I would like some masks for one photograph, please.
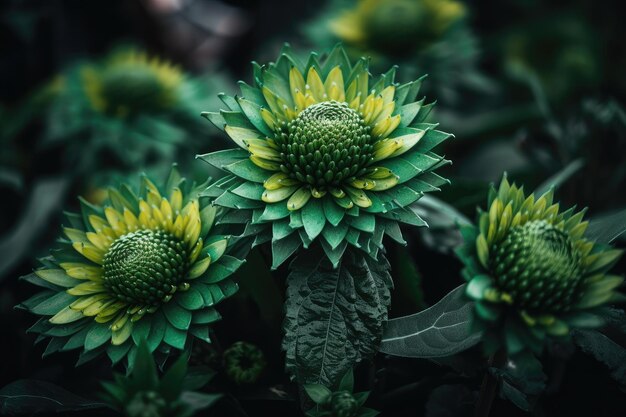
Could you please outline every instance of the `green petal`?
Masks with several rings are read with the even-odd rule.
[[[493,284],[492,280],[489,276],[485,275],[478,275],[471,280],[467,285],[466,290],[466,295],[472,299],[477,300],[482,300],[484,296],[485,291],[490,288]]]
[[[163,305],[162,310],[169,323],[177,329],[186,330],[188,329],[191,322],[191,313],[187,310],[181,307],[175,302],[170,302]]]
[[[311,241],[321,233],[324,227],[326,218],[324,212],[321,201],[318,199],[313,199],[306,204],[302,210],[302,219],[305,231]]]
[[[174,300],[182,307],[187,310],[197,310],[204,307],[204,301],[202,296],[199,291],[194,288],[194,286],[192,286],[185,291],[180,291],[175,295]]]
[[[94,323],[91,328],[88,332],[86,336],[84,344],[85,350],[92,350],[106,343],[111,339],[112,333],[109,325],[107,324]]]

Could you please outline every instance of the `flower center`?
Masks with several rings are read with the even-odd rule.
[[[372,158],[372,148],[370,130],[359,114],[344,103],[333,101],[327,101],[307,107],[292,121],[287,126],[286,130],[276,139],[281,148],[281,170],[293,178],[321,189],[327,186],[336,186],[345,181],[365,173],[366,167]]]
[[[186,275],[189,266],[187,261],[188,255],[184,243],[172,235],[164,231],[147,229],[130,233],[120,237],[114,241],[105,256],[103,264],[104,276],[104,286],[119,299],[126,302],[135,304],[157,306],[170,298]]]
[[[116,111],[120,109],[132,113],[144,110],[157,110],[168,107],[169,103],[168,98],[168,93],[153,70],[148,67],[129,65],[123,65],[105,70],[102,75],[102,95],[109,110]]]
[[[499,287],[510,294],[518,306],[539,312],[560,311],[568,310],[581,297],[582,268],[582,258],[569,235],[544,220],[530,221],[522,226],[513,227],[502,241],[494,245],[491,268]]]

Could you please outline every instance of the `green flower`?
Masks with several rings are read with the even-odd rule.
[[[309,410],[306,415],[310,417],[374,417],[380,413],[377,411],[363,406],[369,396],[369,392],[365,392],[353,393],[354,376],[351,368],[343,377],[340,382],[337,391],[332,391],[325,386],[320,384],[306,384],[303,388],[307,394],[316,405],[314,409]]]
[[[41,260],[43,266],[24,279],[46,289],[22,304],[26,310],[43,317],[29,330],[51,339],[45,354],[83,347],[81,362],[92,358],[105,351],[114,363],[127,356],[131,363],[138,342],[145,338],[151,351],[169,352],[171,348],[182,349],[189,345],[189,335],[209,342],[208,324],[220,319],[214,305],[237,291],[237,285],[228,277],[244,262],[226,254],[229,246],[228,237],[211,233],[217,209],[198,196],[199,188],[180,177],[174,168],[163,187],[158,187],[144,176],[138,195],[125,185],[108,190],[109,198],[101,208],[81,200],[82,214],[67,214],[68,226],[63,229],[65,236],[50,256]]]
[[[82,86],[93,108],[98,111],[120,117],[124,117],[139,113],[164,111],[176,106],[180,96],[181,87],[184,80],[184,75],[180,69],[167,62],[155,57],[150,57],[146,53],[131,49],[114,52],[101,66],[87,65],[81,68]]]
[[[623,252],[589,241],[584,235],[588,222],[582,220],[585,210],[575,212],[574,208],[561,212],[558,203],[553,204],[553,190],[538,198],[524,195],[523,189],[509,183],[505,176],[498,190],[492,189],[488,201],[488,211],[479,213],[478,226],[468,226],[463,229],[465,244],[457,253],[465,265],[464,274],[468,282],[466,294],[475,301],[475,324],[486,329],[485,341],[488,351],[504,344],[511,355],[527,348],[539,353],[547,336],[562,337],[568,336],[570,329],[577,327],[597,327],[603,323],[597,314],[601,306],[620,298],[614,290],[624,281],[622,277],[606,274]]]
[[[272,240],[275,269],[301,246],[307,247],[318,239],[335,266],[349,243],[376,258],[385,234],[404,244],[397,222],[421,226],[425,223],[410,206],[426,192],[435,191],[447,181],[432,171],[448,162],[432,152],[432,148],[451,136],[434,128],[438,125],[424,122],[433,104],[424,105],[424,99],[414,102],[422,79],[401,85],[394,83],[395,67],[375,81],[368,71],[368,62],[364,57],[352,66],[342,47],[338,46],[321,63],[314,52],[304,65],[286,48],[276,63],[255,67],[254,86],[241,82],[242,97],[222,97],[229,110],[205,114],[215,125],[224,130],[240,148],[201,155],[202,159],[230,174],[207,189],[204,195],[215,198],[215,204],[237,210],[223,222],[248,224],[245,235],[256,235],[255,245]]]
[[[263,352],[256,346],[252,344],[240,341],[235,343],[223,353],[225,372],[229,379],[239,385],[255,383],[260,377],[266,366],[266,361]]]
[[[330,30],[340,39],[347,44],[357,46],[366,50],[371,49],[378,51],[382,51],[386,54],[393,53],[405,54],[419,45],[426,45],[440,38],[451,26],[465,15],[465,8],[462,3],[452,0],[361,0],[351,9],[345,10],[337,17],[330,21]]]
[[[127,174],[140,167],[165,170],[183,154],[191,153],[202,143],[206,146],[206,124],[197,114],[197,109],[217,105],[218,100],[214,93],[218,86],[224,83],[222,75],[216,74],[203,78],[191,76],[174,64],[131,47],[117,48],[100,60],[80,61],[70,66],[29,99],[16,111],[8,133],[12,140],[17,140],[30,125],[42,130],[37,148],[48,153],[61,148],[65,164],[74,166],[74,176],[91,180],[117,170]],[[209,141],[212,150],[218,148],[216,141]]]
[[[128,417],[189,417],[198,411],[209,407],[222,397],[218,394],[208,394],[192,391],[184,391],[183,388],[190,388],[191,383],[185,379],[187,372],[187,356],[181,356],[160,379],[157,370],[154,360],[146,343],[141,343],[138,349],[134,368],[128,376],[114,374],[114,382],[102,382],[105,391],[102,395],[103,399],[111,406]],[[200,388],[210,380],[213,375],[208,374],[197,383],[195,388]]]

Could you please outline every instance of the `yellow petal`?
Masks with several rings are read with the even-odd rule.
[[[81,230],[72,228],[63,228],[63,231],[66,236],[73,242],[86,242],[89,240],[88,239],[85,232]]]
[[[81,319],[85,317],[85,316],[82,312],[74,310],[69,307],[65,307],[48,320],[49,322],[55,324],[66,324],[74,322]]]
[[[76,242],[72,245],[76,251],[80,253],[86,258],[100,265],[102,265],[104,255],[104,251],[101,250],[89,243]]]
[[[289,178],[288,174],[281,172],[277,172],[279,173],[274,174],[263,182],[264,189],[273,190],[284,187],[284,186],[281,182],[281,181]]]
[[[83,280],[85,279],[93,281],[101,281],[102,277],[103,271],[101,267],[88,265],[80,263],[60,263],[60,265],[66,272],[70,277]]]
[[[105,290],[104,286],[99,282],[91,281],[87,281],[67,290],[68,294],[77,296],[93,294],[104,292]]]
[[[340,66],[335,66],[330,72],[325,82],[324,86],[329,98],[336,101],[345,102],[345,97],[344,84],[343,75]]]
[[[260,157],[255,155],[251,155],[250,158],[251,162],[252,162],[259,167],[270,171],[280,171],[280,166],[281,164],[275,161],[271,161]]]
[[[296,97],[297,93],[305,91],[305,82],[304,78],[298,69],[294,67],[292,67],[289,73],[290,90],[295,103],[296,101]]]
[[[291,186],[289,187],[283,187],[278,189],[272,190],[266,190],[262,195],[262,199],[264,202],[271,203],[282,201],[288,198],[297,190],[298,186]]]
[[[306,85],[305,87],[307,92],[309,92],[317,102],[326,101],[327,97],[324,85],[318,73],[314,67],[310,67],[307,76]]]
[[[206,257],[199,261],[194,264],[189,271],[189,279],[194,279],[200,277],[208,268],[211,262],[211,257],[207,255]]]
[[[109,247],[114,240],[108,236],[91,232],[87,232],[86,235],[89,241],[95,246],[100,249],[104,251],[108,250]]]
[[[172,208],[174,214],[177,214],[182,208],[183,197],[180,189],[176,187],[172,190],[172,194],[169,201]]]
[[[304,206],[308,201],[312,195],[310,190],[308,186],[302,186],[295,192],[291,196],[287,202],[287,206],[288,210],[293,211],[298,210]]]

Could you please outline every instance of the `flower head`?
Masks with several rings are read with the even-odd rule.
[[[336,391],[332,391],[324,385],[316,384],[306,384],[303,388],[307,394],[316,405],[313,409],[307,411],[306,415],[310,417],[355,417],[376,416],[380,412],[363,406],[369,397],[369,392],[353,393],[354,383],[354,376],[351,368],[343,377],[339,383]]]
[[[125,185],[109,189],[109,197],[102,208],[81,200],[82,214],[67,214],[69,225],[63,229],[65,236],[51,256],[42,260],[43,267],[26,277],[29,282],[44,287],[45,291],[24,302],[21,306],[42,317],[30,330],[52,339],[46,353],[83,347],[85,360],[105,351],[114,363],[128,355],[130,362],[139,340],[146,339],[150,350],[185,349],[189,334],[209,342],[207,324],[220,319],[214,305],[237,290],[237,285],[228,278],[243,262],[226,254],[229,244],[228,237],[211,233],[217,209],[198,197],[199,188],[179,176],[174,168],[165,186],[159,188],[144,175],[138,195]]]
[[[102,383],[105,391],[101,396],[111,407],[121,412],[127,417],[189,417],[202,409],[209,407],[222,396],[218,394],[209,394],[193,391],[184,391],[183,388],[190,389],[199,389],[209,381],[213,375],[208,371],[204,377],[191,382],[189,379],[185,380],[187,375],[187,356],[181,356],[160,379],[155,362],[145,342],[139,345],[136,363],[129,375],[125,376],[114,374],[115,381]]]
[[[453,24],[465,15],[465,9],[462,3],[452,0],[361,0],[353,9],[345,10],[341,15],[330,22],[330,29],[337,37],[348,44],[367,49],[371,49],[388,53],[410,53],[415,46],[427,44],[436,40]]]
[[[509,183],[505,176],[497,192],[494,188],[489,197],[488,211],[479,213],[478,227],[469,226],[463,230],[465,245],[457,252],[466,266],[464,273],[468,282],[466,294],[476,301],[475,308],[476,323],[487,329],[486,341],[491,349],[503,344],[511,354],[527,348],[537,352],[541,350],[545,336],[567,336],[571,327],[601,324],[601,319],[593,314],[599,307],[616,299],[615,289],[624,279],[606,273],[621,255],[621,251],[609,248],[586,239],[584,235],[588,222],[582,220],[585,211],[575,212],[574,208],[561,212],[558,203],[553,203],[553,190],[537,198],[533,194],[525,196],[523,189]]]
[[[424,122],[432,105],[424,105],[424,99],[414,102],[422,79],[398,86],[394,81],[395,68],[375,80],[368,72],[366,58],[351,65],[342,47],[337,47],[321,62],[314,53],[304,65],[286,49],[276,63],[256,68],[254,86],[241,82],[242,97],[222,98],[230,110],[204,114],[218,127],[224,130],[241,149],[217,152],[200,156],[207,162],[231,174],[207,189],[205,195],[214,197],[216,204],[241,210],[234,216],[249,224],[248,233],[257,235],[257,243],[270,240],[282,249],[274,252],[274,267],[278,266],[301,245],[307,247],[320,236],[326,253],[335,265],[348,244],[364,250],[375,258],[385,233],[403,243],[397,225],[398,221],[419,225],[425,224],[409,206],[426,192],[436,190],[447,181],[431,171],[448,162],[430,151],[438,144],[452,135],[435,130],[436,125]],[[262,226],[272,224],[272,231]]]
[[[155,57],[150,57],[146,53],[131,49],[114,52],[101,66],[84,66],[81,71],[84,90],[93,108],[98,111],[121,117],[149,111],[160,111],[167,110],[175,106],[180,94],[179,90],[184,81],[184,75],[180,69],[167,62]]]
[[[260,377],[266,366],[266,361],[263,352],[255,345],[246,342],[238,341],[223,352],[224,362],[224,370],[229,379],[239,385],[255,383]]]

